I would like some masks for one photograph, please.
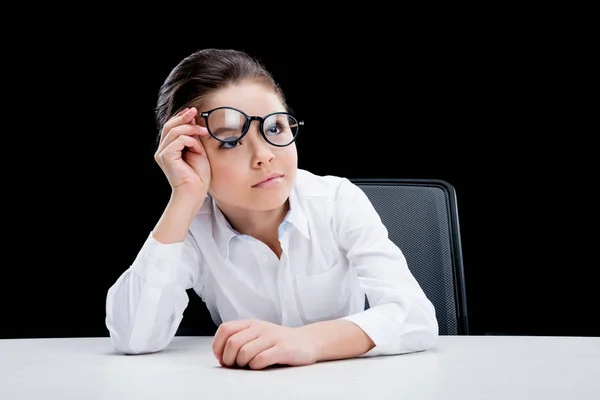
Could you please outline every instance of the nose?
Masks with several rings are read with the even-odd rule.
[[[259,168],[273,161],[275,157],[272,146],[265,140],[259,130],[259,124],[257,120],[256,123],[251,126],[247,136],[248,136],[247,140],[252,153],[252,159],[251,163],[254,168]]]

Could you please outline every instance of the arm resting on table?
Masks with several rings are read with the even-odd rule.
[[[364,192],[346,179],[339,187],[334,227],[340,245],[345,251],[368,298],[371,308],[353,315],[342,318],[357,325],[371,338],[376,346],[363,355],[398,354],[426,350],[434,345],[438,336],[438,326],[435,309],[410,271],[403,253],[389,238],[387,230],[378,214]]]
[[[108,291],[106,301],[106,326],[113,344],[117,350],[129,354],[135,354],[155,352],[163,349],[171,342],[183,317],[183,313],[189,301],[186,290],[192,287],[199,278],[199,253],[189,238],[184,242],[163,244],[155,240],[151,234],[147,239],[133,264],[118,279]]]

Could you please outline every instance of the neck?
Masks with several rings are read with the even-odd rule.
[[[234,209],[222,204],[217,204],[230,224],[237,232],[251,236],[265,243],[279,258],[281,254],[281,249],[278,236],[278,229],[289,209],[289,199],[283,205],[273,210],[253,211]]]

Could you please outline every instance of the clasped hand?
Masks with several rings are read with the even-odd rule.
[[[254,369],[262,369],[275,364],[295,366],[311,364],[317,362],[316,345],[310,335],[305,332],[301,328],[286,327],[255,319],[247,319],[222,323],[218,328],[213,341],[213,353],[223,367],[238,367]]]

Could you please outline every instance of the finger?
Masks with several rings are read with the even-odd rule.
[[[230,336],[244,329],[249,328],[252,324],[252,320],[239,320],[237,321],[233,321],[222,323],[218,328],[215,334],[213,341],[212,347],[214,355],[219,359],[220,359],[224,349],[226,342]]]
[[[185,135],[181,135],[167,146],[161,152],[162,157],[165,158],[164,156],[168,155],[172,155],[181,156],[181,152],[186,148],[190,150],[201,154],[204,152],[202,146],[198,140],[190,136]]]
[[[165,135],[171,131],[175,127],[184,124],[189,124],[195,117],[197,113],[197,109],[194,107],[192,107],[187,110],[181,112],[177,114],[165,123],[161,132],[161,142]]]
[[[283,353],[280,346],[273,346],[268,348],[256,355],[253,359],[249,361],[248,365],[251,369],[256,370],[263,369],[269,366],[277,364],[282,360]]]
[[[173,127],[170,131],[163,134],[160,141],[159,145],[163,144],[167,144],[172,141],[178,136],[182,134],[185,134],[193,136],[204,136],[208,134],[208,130],[202,126],[190,124],[184,124]]]
[[[196,138],[189,136],[185,135],[181,135],[165,149],[165,153],[169,153],[174,152],[180,154],[184,150],[188,150],[200,154],[205,154],[204,149],[202,145]]]
[[[198,140],[192,137],[184,135],[181,135],[174,141],[164,148],[159,150],[155,154],[155,160],[162,168],[165,160],[171,160],[169,161],[180,159],[183,157],[182,153],[184,149],[200,154],[204,154],[204,149]]]
[[[177,113],[176,116],[180,116],[184,113],[188,111],[191,108],[187,107]]]
[[[248,342],[239,349],[235,362],[239,367],[243,367],[247,366],[249,362],[257,356],[257,355],[273,346],[273,342],[267,339],[263,336],[262,336]]]
[[[184,125],[177,126],[170,130],[161,140],[159,144],[158,149],[164,148],[167,146],[178,137],[182,135],[195,136],[203,136],[208,134],[208,132],[205,128],[195,125],[188,124]]]
[[[254,341],[259,337],[259,333],[254,329],[250,328],[246,328],[230,336],[227,340],[225,344],[223,352],[221,358],[223,363],[228,366],[235,366],[238,355],[240,349],[246,345],[250,342]]]

